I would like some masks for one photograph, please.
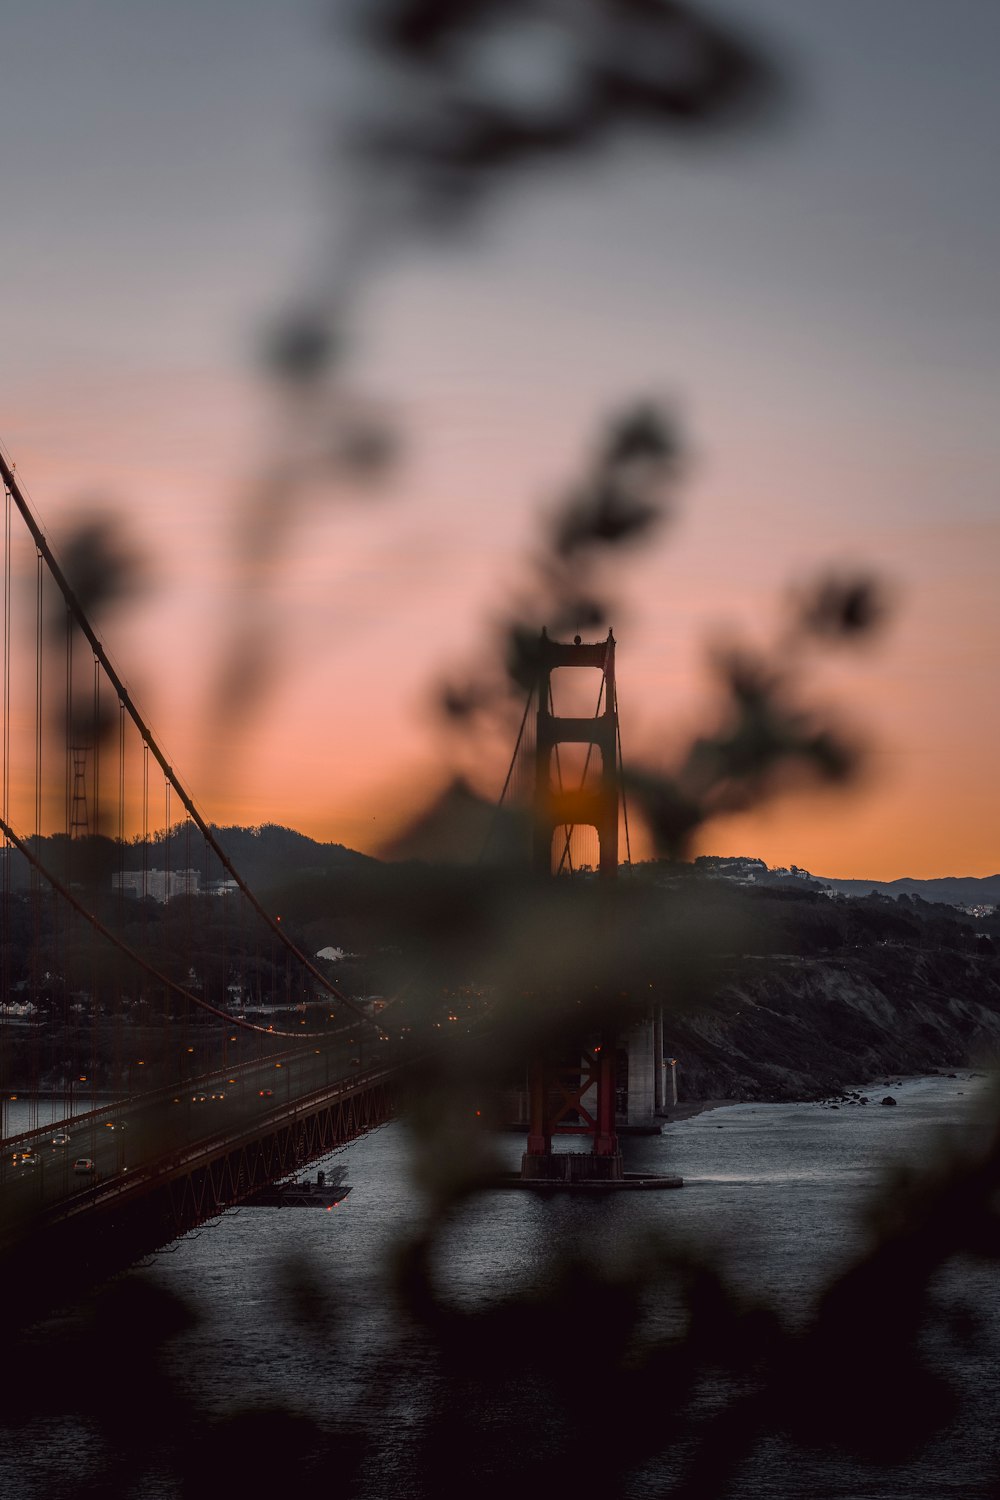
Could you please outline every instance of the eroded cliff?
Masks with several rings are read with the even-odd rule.
[[[733,959],[726,979],[712,1000],[685,1014],[665,1017],[665,1047],[678,1058],[681,1091],[688,1098],[780,1099],[820,1097],[849,1086],[891,1075],[922,1073],[990,1062],[1000,1051],[1000,973],[995,959],[949,950],[921,950],[902,946],[882,945],[834,955],[812,956],[771,954]]]

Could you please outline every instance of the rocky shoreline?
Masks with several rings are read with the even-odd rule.
[[[957,1073],[953,1071],[931,1070],[924,1073],[893,1079],[884,1076],[858,1088],[852,1088],[823,1097],[816,1097],[814,1093],[802,1098],[758,1099],[750,1101],[727,1097],[681,1100],[660,1116],[664,1125],[682,1122],[718,1108],[731,1107],[745,1102],[814,1104],[818,1107],[835,1110],[844,1107],[894,1107],[899,1103],[893,1091],[902,1089],[904,1085],[927,1078],[972,1082],[982,1079],[986,1074],[981,1071]]]
[[[1000,1054],[1000,983],[996,961],[958,952],[885,946],[829,956],[782,955],[748,956],[734,961],[711,999],[665,1016],[665,1048],[677,1059],[679,1090],[700,1108],[718,1103],[828,1100],[847,1095],[858,1079],[889,1080],[989,1067]]]

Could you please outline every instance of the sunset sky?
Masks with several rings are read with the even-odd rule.
[[[895,604],[892,622],[864,653],[818,662],[808,693],[870,744],[868,776],[849,797],[799,798],[707,831],[702,847],[843,877],[986,875],[1000,870],[1000,672],[1000,392],[999,6],[985,0],[718,0],[704,10],[746,22],[788,75],[791,99],[782,117],[752,133],[706,141],[623,139],[595,162],[538,168],[497,195],[469,235],[410,243],[368,278],[354,317],[353,377],[399,424],[402,459],[386,491],[318,496],[292,516],[264,565],[248,566],[238,545],[247,487],[266,460],[278,416],[255,362],[262,327],[321,277],[340,211],[327,149],[345,72],[317,3],[14,0],[6,9],[0,119],[2,162],[0,432],[56,551],[82,505],[110,506],[145,562],[150,588],[102,622],[103,637],[204,814],[216,822],[277,822],[373,852],[447,763],[448,747],[429,707],[436,684],[477,660],[538,536],[539,513],[581,470],[601,421],[634,397],[661,397],[685,433],[688,466],[672,527],[634,559],[616,632],[624,752],[665,762],[710,715],[705,653],[721,634],[767,643],[777,632],[787,588],[830,567],[864,566],[884,576]],[[221,753],[206,705],[234,609],[252,593],[269,623],[277,673],[254,715]]]

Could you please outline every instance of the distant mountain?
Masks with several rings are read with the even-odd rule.
[[[945,877],[923,880],[905,877],[889,882],[859,879],[839,879],[821,876],[813,877],[821,884],[837,892],[851,896],[865,896],[874,891],[894,898],[903,895],[917,896],[927,901],[957,906],[1000,905],[1000,873],[987,877]]]
[[[221,862],[205,846],[201,836],[188,825],[176,823],[168,833],[156,832],[145,845],[139,839],[121,847],[108,837],[96,835],[72,841],[62,834],[27,840],[43,867],[61,878],[77,882],[83,878],[107,889],[118,870],[184,870],[194,865],[204,886],[227,876]],[[323,877],[380,868],[380,861],[336,843],[321,843],[281,825],[267,824],[256,827],[211,825],[215,837],[248,887],[257,895],[301,877]],[[16,850],[5,850],[12,890],[26,890],[30,883],[28,864]]]
[[[701,856],[690,864],[652,861],[641,867],[651,872],[661,867],[676,879],[687,875],[761,888],[778,887],[801,891],[826,889],[855,898],[876,894],[897,898],[904,895],[953,907],[1000,906],[1000,873],[985,877],[900,878],[892,881],[817,876],[798,866],[769,868],[762,859],[750,857]],[[257,894],[305,880],[388,870],[384,862],[337,843],[322,843],[280,824],[212,826],[213,833],[250,889]],[[117,870],[161,869],[180,870],[197,863],[203,884],[223,878],[226,872],[187,825],[177,824],[167,833],[155,832],[144,849],[141,840],[128,843],[123,850],[109,838],[95,835],[72,843],[64,834],[28,839],[44,867],[68,879],[71,848],[74,877],[86,872],[107,884]],[[481,849],[494,809],[487,814],[469,790],[458,784],[387,854],[391,861],[420,859],[434,862],[454,860],[470,848]],[[30,884],[27,862],[14,850],[4,850],[12,889],[23,890]]]
[[[224,826],[212,825],[212,831],[239,873],[253,891],[260,892],[304,876],[319,876],[377,866],[379,861],[337,843],[320,843],[296,831],[280,825],[267,824],[258,827]]]
[[[929,902],[961,907],[1000,905],[1000,874],[984,877],[942,877],[931,879],[900,878],[889,882],[869,879],[844,879],[815,875],[797,866],[769,868],[763,860],[747,856],[736,857],[700,856],[690,866],[682,867],[699,876],[764,887],[780,886],[826,889],[852,897],[862,897],[875,893],[893,898],[914,896]]]

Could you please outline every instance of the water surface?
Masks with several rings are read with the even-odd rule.
[[[863,1211],[891,1162],[920,1163],[940,1138],[963,1139],[980,1131],[972,1108],[985,1083],[966,1075],[867,1088],[869,1105],[745,1104],[717,1109],[666,1127],[663,1135],[626,1142],[629,1170],[682,1174],[686,1185],[679,1191],[615,1194],[599,1200],[498,1191],[480,1195],[454,1216],[433,1262],[441,1294],[458,1310],[490,1307],[515,1289],[547,1284],[550,1248],[587,1249],[611,1261],[652,1235],[710,1244],[738,1288],[777,1306],[787,1322],[805,1319],[820,1284],[861,1249],[865,1235]],[[423,1205],[408,1172],[410,1142],[404,1125],[391,1124],[327,1159],[347,1164],[353,1191],[334,1211],[237,1210],[153,1260],[149,1275],[193,1305],[200,1321],[168,1350],[169,1373],[208,1410],[222,1415],[238,1405],[290,1404],[330,1429],[359,1435],[367,1454],[356,1483],[362,1500],[423,1497],[413,1467],[443,1398],[454,1404],[454,1444],[463,1441],[462,1384],[430,1342],[402,1318],[392,1290],[393,1249],[422,1223]],[[941,1296],[974,1304],[990,1336],[978,1347],[962,1341],[929,1351],[958,1392],[959,1419],[949,1440],[932,1442],[914,1464],[888,1472],[787,1449],[777,1436],[762,1446],[732,1491],[743,1500],[796,1500],[809,1492],[835,1500],[904,1500],[992,1494],[992,1438],[1000,1387],[996,1357],[1000,1294],[993,1269],[963,1263],[942,1279]],[[18,1461],[0,1455],[0,1492],[14,1500],[73,1493],[80,1470],[79,1433],[69,1425],[50,1425],[43,1454],[23,1445]],[[486,1437],[483,1495],[488,1490],[489,1442],[536,1442],[540,1473],[549,1439],[544,1411],[524,1430],[525,1392],[519,1389],[515,1363],[508,1382],[490,1386],[495,1432]],[[635,1469],[621,1492],[638,1500],[667,1493],[677,1468],[662,1458]],[[280,1269],[291,1261],[308,1266],[325,1302],[312,1328],[299,1321],[294,1280]],[[178,1494],[172,1480],[150,1471],[134,1491],[148,1500]],[[666,1333],[681,1314],[668,1300],[648,1309],[650,1330]],[[886,1401],[892,1400],[892,1351],[859,1347],[858,1359],[886,1362]],[[520,1159],[521,1137],[501,1137],[497,1148],[512,1169]],[[583,1395],[595,1375],[584,1363],[566,1377]],[[877,1101],[890,1091],[898,1107],[882,1108]]]

